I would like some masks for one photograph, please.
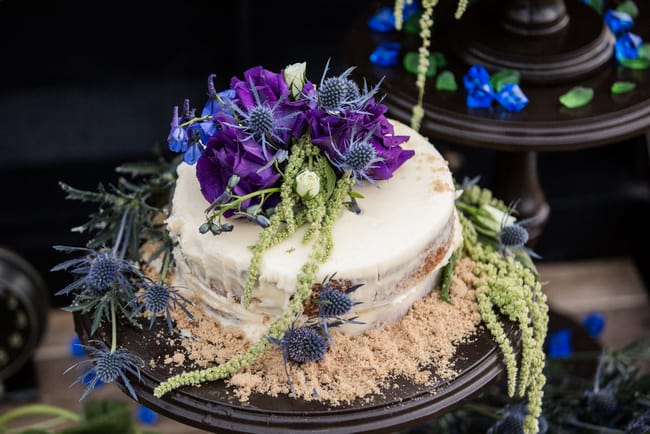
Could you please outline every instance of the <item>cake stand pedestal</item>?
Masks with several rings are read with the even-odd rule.
[[[459,21],[452,16],[457,1],[441,1],[435,9],[434,27],[431,51],[441,51],[447,58],[447,68],[453,72],[460,87],[457,92],[436,91],[432,78],[427,80],[421,132],[431,139],[496,150],[496,178],[492,187],[496,196],[508,202],[520,199],[520,217],[531,219],[531,239],[539,236],[550,212],[537,172],[537,152],[577,150],[614,143],[646,133],[650,128],[650,70],[633,70],[619,67],[613,59],[613,37],[606,27],[602,16],[579,0],[477,0]],[[382,89],[391,117],[408,124],[418,95],[414,75],[407,72],[401,64],[390,67],[381,67],[369,62],[369,55],[380,42],[401,42],[403,53],[419,50],[420,36],[401,32],[380,33],[369,30],[367,21],[374,8],[349,31],[346,47],[346,63],[357,66],[355,73],[376,84],[383,77]],[[521,73],[521,86],[530,101],[521,112],[508,112],[499,108],[469,109],[466,105],[466,93],[462,87],[462,78],[472,64],[483,64],[490,73],[503,69],[518,69]],[[588,105],[575,109],[565,109],[557,99],[576,85],[594,88],[594,98]],[[650,7],[644,2],[637,2],[641,11],[632,30],[646,40],[650,40]],[[609,88],[616,81],[632,81],[638,85],[627,94],[612,95]]]
[[[153,390],[158,384],[171,376],[191,367],[164,365],[164,358],[179,348],[173,341],[166,341],[160,338],[168,333],[165,321],[160,319],[152,329],[139,330],[126,323],[118,324],[118,345],[140,356],[145,362],[140,382],[135,378],[129,378],[140,402],[161,414],[191,426],[219,433],[310,433],[335,434],[392,432],[417,425],[453,409],[476,395],[504,371],[500,351],[488,331],[482,328],[471,342],[460,345],[457,350],[455,368],[457,375],[448,380],[438,381],[432,386],[417,385],[405,380],[396,380],[397,387],[387,389],[383,395],[335,407],[318,402],[292,398],[287,395],[273,397],[265,395],[252,395],[248,404],[241,403],[222,381],[204,383],[199,387],[184,387],[169,393],[160,399],[153,397]],[[91,325],[88,317],[74,313],[75,329],[83,344],[87,344]],[[92,338],[110,342],[110,327],[98,330]],[[506,331],[511,339],[518,339],[516,328],[508,325]],[[128,394],[123,385],[117,385]]]

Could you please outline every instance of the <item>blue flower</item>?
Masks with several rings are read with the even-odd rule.
[[[470,68],[463,78],[464,87],[466,91],[471,93],[476,87],[481,87],[486,84],[490,85],[491,90],[490,80],[490,76],[486,69],[481,65],[477,65],[470,66]]]
[[[363,284],[354,285],[344,291],[336,287],[332,280],[333,276],[327,276],[322,284],[318,299],[314,302],[318,305],[318,321],[322,328],[326,336],[330,346],[334,347],[333,341],[329,333],[329,327],[337,326],[344,323],[359,324],[363,324],[362,322],[356,321],[356,317],[344,319],[343,316],[351,311],[352,307],[362,303],[360,302],[353,302],[349,294],[360,288]]]
[[[389,32],[395,30],[395,18],[394,13],[392,8],[388,7],[382,7],[371,17],[368,20],[368,25],[371,30],[381,32]]]
[[[168,145],[170,150],[174,152],[184,152],[187,150],[188,142],[188,137],[187,133],[184,128],[180,127],[179,120],[179,110],[178,106],[174,106],[172,120],[170,124],[171,129],[168,138]]]
[[[331,139],[331,148],[333,151],[331,158],[332,164],[342,172],[350,172],[353,179],[357,182],[364,180],[376,186],[376,183],[371,174],[384,159],[378,153],[376,148],[370,141],[375,134],[376,126],[362,137],[357,136],[356,128],[356,124],[352,126],[351,135],[348,141],[341,144],[345,148],[341,150]]]
[[[616,59],[620,61],[622,59],[634,59],[638,58],[638,52],[643,42],[641,37],[635,34],[626,31],[623,35],[616,39],[615,45],[615,49]]]
[[[556,359],[569,357],[573,352],[571,340],[572,336],[571,330],[567,329],[561,329],[553,333],[549,334],[547,338],[547,354],[549,358]]]
[[[583,319],[582,324],[585,329],[586,329],[590,336],[594,338],[598,338],[601,334],[604,329],[605,325],[605,319],[602,313],[598,312],[592,312]]]
[[[503,215],[499,230],[497,234],[497,238],[499,245],[499,250],[503,257],[509,254],[511,254],[513,249],[521,249],[533,258],[540,258],[540,256],[530,249],[525,246],[529,239],[529,231],[523,226],[531,220],[529,219],[522,220],[518,222],[509,223],[513,212],[516,206],[517,202],[514,202]]]
[[[205,117],[209,116],[214,117],[220,112],[224,110],[228,103],[236,97],[236,92],[232,89],[227,89],[218,93],[215,88],[213,81],[216,76],[215,74],[211,74],[208,78],[208,99],[201,113],[201,117]],[[200,127],[205,135],[202,139],[203,143],[207,143],[208,139],[218,130],[218,124],[212,119],[200,123]]]
[[[140,381],[140,369],[144,364],[143,360],[138,356],[130,353],[122,349],[111,351],[104,342],[94,340],[88,342],[93,345],[82,346],[90,354],[89,358],[75,364],[66,370],[66,373],[73,369],[90,363],[92,366],[84,371],[71,385],[83,383],[85,378],[92,378],[88,375],[93,375],[92,379],[88,382],[80,400],[83,400],[100,382],[105,384],[113,382],[120,379],[133,399],[137,401],[137,397],[128,377],[128,373],[134,376]]]
[[[140,404],[137,410],[137,419],[141,424],[150,426],[155,424],[160,418],[158,414],[154,411],[145,406]]]
[[[382,42],[372,51],[369,57],[370,61],[375,64],[382,67],[389,67],[398,64],[399,60],[399,56],[401,48],[401,44],[394,42]]]
[[[610,9],[605,12],[604,17],[605,22],[613,34],[617,37],[623,33],[631,29],[633,25],[633,18],[627,13]]]
[[[626,432],[630,434],[647,434],[650,430],[650,409],[648,409],[631,420],[626,428]]]
[[[490,83],[484,83],[473,86],[468,93],[466,99],[466,103],[467,107],[472,109],[479,108],[486,108],[490,107],[495,97],[494,91]]]
[[[145,290],[130,303],[134,305],[139,304],[132,312],[131,316],[132,318],[144,309],[152,314],[149,327],[151,329],[157,316],[162,314],[166,319],[170,333],[173,328],[171,317],[171,312],[180,307],[187,316],[191,319],[193,318],[192,314],[188,311],[184,304],[193,305],[190,301],[179,293],[178,291],[164,284],[151,281],[146,281],[141,285]]]
[[[509,111],[521,111],[528,103],[528,99],[518,84],[508,83],[509,84],[504,84],[500,91],[496,95],[497,102],[504,108]]]

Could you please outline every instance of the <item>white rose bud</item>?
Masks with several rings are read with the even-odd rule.
[[[284,78],[289,87],[292,100],[296,100],[300,95],[305,84],[306,78],[306,61],[301,63],[297,63],[286,66],[284,70]]]
[[[305,170],[299,174],[296,178],[296,190],[298,194],[301,198],[308,197],[315,197],[319,193],[320,189],[320,180],[318,174],[309,170]]]
[[[481,207],[490,214],[492,218],[496,223],[495,227],[492,228],[497,232],[500,230],[500,226],[503,222],[503,226],[509,226],[515,223],[516,219],[514,216],[510,216],[506,213],[490,205],[485,204]]]

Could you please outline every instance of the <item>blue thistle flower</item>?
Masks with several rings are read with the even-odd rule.
[[[523,249],[529,256],[540,259],[540,256],[530,249],[525,246],[529,239],[529,231],[523,226],[532,220],[531,219],[527,219],[510,224],[508,222],[518,202],[515,203],[511,204],[507,211],[504,215],[500,224],[500,228],[497,237],[499,244],[499,251],[504,257],[514,249]]]
[[[241,108],[237,105],[231,102],[229,108],[241,117],[241,124],[226,124],[232,127],[242,130],[246,135],[243,140],[253,140],[261,145],[265,158],[269,159],[267,148],[277,149],[288,145],[280,133],[292,130],[284,122],[301,114],[297,111],[284,115],[278,109],[283,102],[288,98],[288,95],[283,95],[271,106],[266,102],[262,102],[256,87],[251,79],[250,84],[250,88],[255,100],[255,104],[249,107]]]
[[[336,326],[344,323],[363,324],[362,322],[356,321],[356,317],[345,319],[341,317],[351,311],[352,307],[362,302],[353,302],[349,294],[350,294],[363,285],[363,284],[354,285],[345,292],[334,287],[332,280],[334,275],[325,278],[321,285],[321,289],[318,298],[315,302],[318,306],[318,321],[326,337],[330,347],[334,348],[334,344],[329,331],[329,326]]]
[[[284,366],[285,371],[292,396],[295,396],[295,392],[288,369],[288,364],[289,360],[299,363],[314,362],[322,359],[327,351],[327,344],[325,340],[314,328],[306,326],[306,327],[295,328],[292,326],[285,333],[281,339],[267,337],[268,342],[279,345],[283,354]]]
[[[377,92],[382,81],[369,90],[365,81],[363,92],[353,80],[349,79],[350,75],[355,68],[351,67],[346,70],[340,75],[326,78],[330,62],[328,58],[316,94],[310,96],[306,95],[306,98],[317,103],[318,107],[322,110],[331,115],[337,115],[347,110],[355,112],[362,112],[366,104]]]
[[[593,421],[600,422],[604,422],[610,419],[618,410],[619,406],[618,401],[614,392],[611,388],[608,387],[603,389],[591,391],[587,391],[586,394],[587,411]]]
[[[77,367],[92,364],[90,368],[84,370],[83,374],[78,377],[70,386],[71,387],[76,384],[83,383],[84,379],[91,373],[93,378],[88,382],[80,400],[82,400],[100,383],[111,383],[120,379],[129,392],[133,399],[137,401],[137,397],[133,388],[127,375],[131,374],[141,381],[140,368],[144,365],[144,361],[138,356],[122,349],[118,349],[111,351],[107,345],[101,341],[94,340],[88,342],[93,345],[84,345],[83,347],[89,354],[89,358],[75,364],[66,370],[65,373]]]
[[[133,297],[134,293],[129,277],[140,274],[138,270],[127,261],[116,256],[115,249],[98,251],[92,249],[64,246],[54,246],[55,250],[66,252],[85,252],[84,257],[66,261],[52,268],[51,271],[58,271],[65,270],[79,277],[54,295],[66,295],[77,289],[81,289],[81,293],[85,295],[100,297],[113,290],[120,292],[129,300]]]
[[[630,434],[644,434],[650,432],[650,409],[633,418],[629,423],[626,428],[626,432]]]
[[[364,180],[376,185],[376,181],[371,177],[369,173],[372,169],[376,169],[378,163],[384,160],[377,152],[374,145],[370,141],[374,134],[377,127],[376,125],[363,137],[357,137],[357,131],[356,124],[354,124],[351,130],[350,138],[348,144],[342,144],[343,151],[335,144],[330,131],[330,140],[335,154],[332,159],[332,163],[340,170],[346,172],[350,172],[355,182],[360,183]]]
[[[151,282],[146,281],[142,285],[145,290],[130,303],[134,305],[139,304],[131,313],[131,318],[144,310],[152,313],[149,328],[151,329],[158,315],[162,314],[166,319],[169,331],[171,332],[173,328],[171,317],[171,312],[180,307],[187,316],[191,319],[193,318],[192,314],[186,309],[185,304],[193,305],[190,301],[180,294],[178,290],[173,289],[163,283]]]
[[[521,402],[514,404],[505,406],[501,411],[502,417],[498,420],[488,429],[487,434],[524,434],[524,424],[527,413],[526,404],[525,402]],[[537,434],[545,434],[548,429],[548,423],[546,419],[543,415],[540,415],[537,420],[539,429]]]

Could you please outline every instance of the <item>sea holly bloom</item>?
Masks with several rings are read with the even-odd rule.
[[[498,420],[488,429],[487,434],[503,434],[524,433],[524,426],[527,413],[526,404],[522,402],[505,406],[501,411],[502,417]],[[548,423],[545,417],[540,415],[537,419],[538,425],[538,434],[545,434],[548,430]]]
[[[135,376],[140,382],[140,368],[144,366],[144,362],[139,356],[129,353],[122,349],[110,350],[108,346],[102,341],[93,340],[89,342],[93,345],[82,346],[89,354],[89,358],[75,364],[66,370],[66,373],[77,367],[92,364],[90,368],[85,370],[70,386],[81,383],[91,375],[92,379],[88,382],[80,400],[82,400],[100,383],[111,383],[119,379],[124,385],[133,399],[137,401],[137,397],[129,379],[128,374]]]
[[[499,244],[499,251],[504,257],[508,254],[512,254],[512,250],[516,249],[520,249],[524,251],[530,256],[536,258],[541,258],[535,252],[525,246],[529,239],[529,231],[523,226],[531,221],[531,219],[527,219],[510,223],[513,211],[516,206],[516,202],[514,202],[503,216],[500,224],[500,228],[497,234],[497,240]]]
[[[235,122],[234,118],[221,115],[226,121],[221,123],[222,128],[212,136],[197,163],[196,174],[200,184],[202,193],[206,200],[211,203],[220,198],[228,188],[229,182],[235,174],[238,181],[230,191],[231,195],[243,196],[257,191],[276,186],[281,177],[275,166],[269,163],[273,161],[274,155],[266,156],[261,147],[254,140],[245,140],[242,131],[232,126]],[[241,209],[245,209],[259,202],[259,197],[242,201]],[[264,202],[264,208],[275,206],[279,198],[275,195]],[[233,209],[225,212],[224,217],[230,217],[237,211]]]
[[[345,112],[345,116],[332,115],[320,110],[313,110],[309,112],[312,142],[323,150],[327,157],[340,172],[345,171],[341,155],[346,155],[351,145],[361,139],[373,146],[375,153],[374,160],[370,167],[365,168],[363,179],[375,181],[389,179],[395,171],[405,162],[414,155],[414,151],[402,149],[399,145],[407,140],[409,136],[399,136],[394,134],[394,129],[385,116],[386,106],[381,104],[375,104],[374,99],[370,99],[366,104],[363,112]]]
[[[134,305],[139,304],[132,312],[131,316],[132,318],[139,313],[146,310],[151,313],[151,318],[149,328],[153,327],[156,317],[162,314],[166,319],[169,331],[171,332],[173,328],[171,317],[171,312],[180,307],[188,318],[192,319],[192,315],[184,305],[193,305],[190,301],[179,293],[179,291],[172,288],[161,282],[145,281],[141,285],[145,290],[130,303]]]
[[[352,286],[345,291],[341,290],[335,286],[332,280],[333,276],[329,276],[323,281],[318,298],[315,302],[318,306],[318,321],[324,332],[331,347],[335,347],[333,341],[329,333],[329,327],[339,325],[344,323],[359,324],[363,324],[362,322],[356,321],[356,317],[352,318],[344,319],[343,316],[350,312],[353,307],[362,303],[352,301],[350,294],[360,288],[364,284],[359,284]]]

